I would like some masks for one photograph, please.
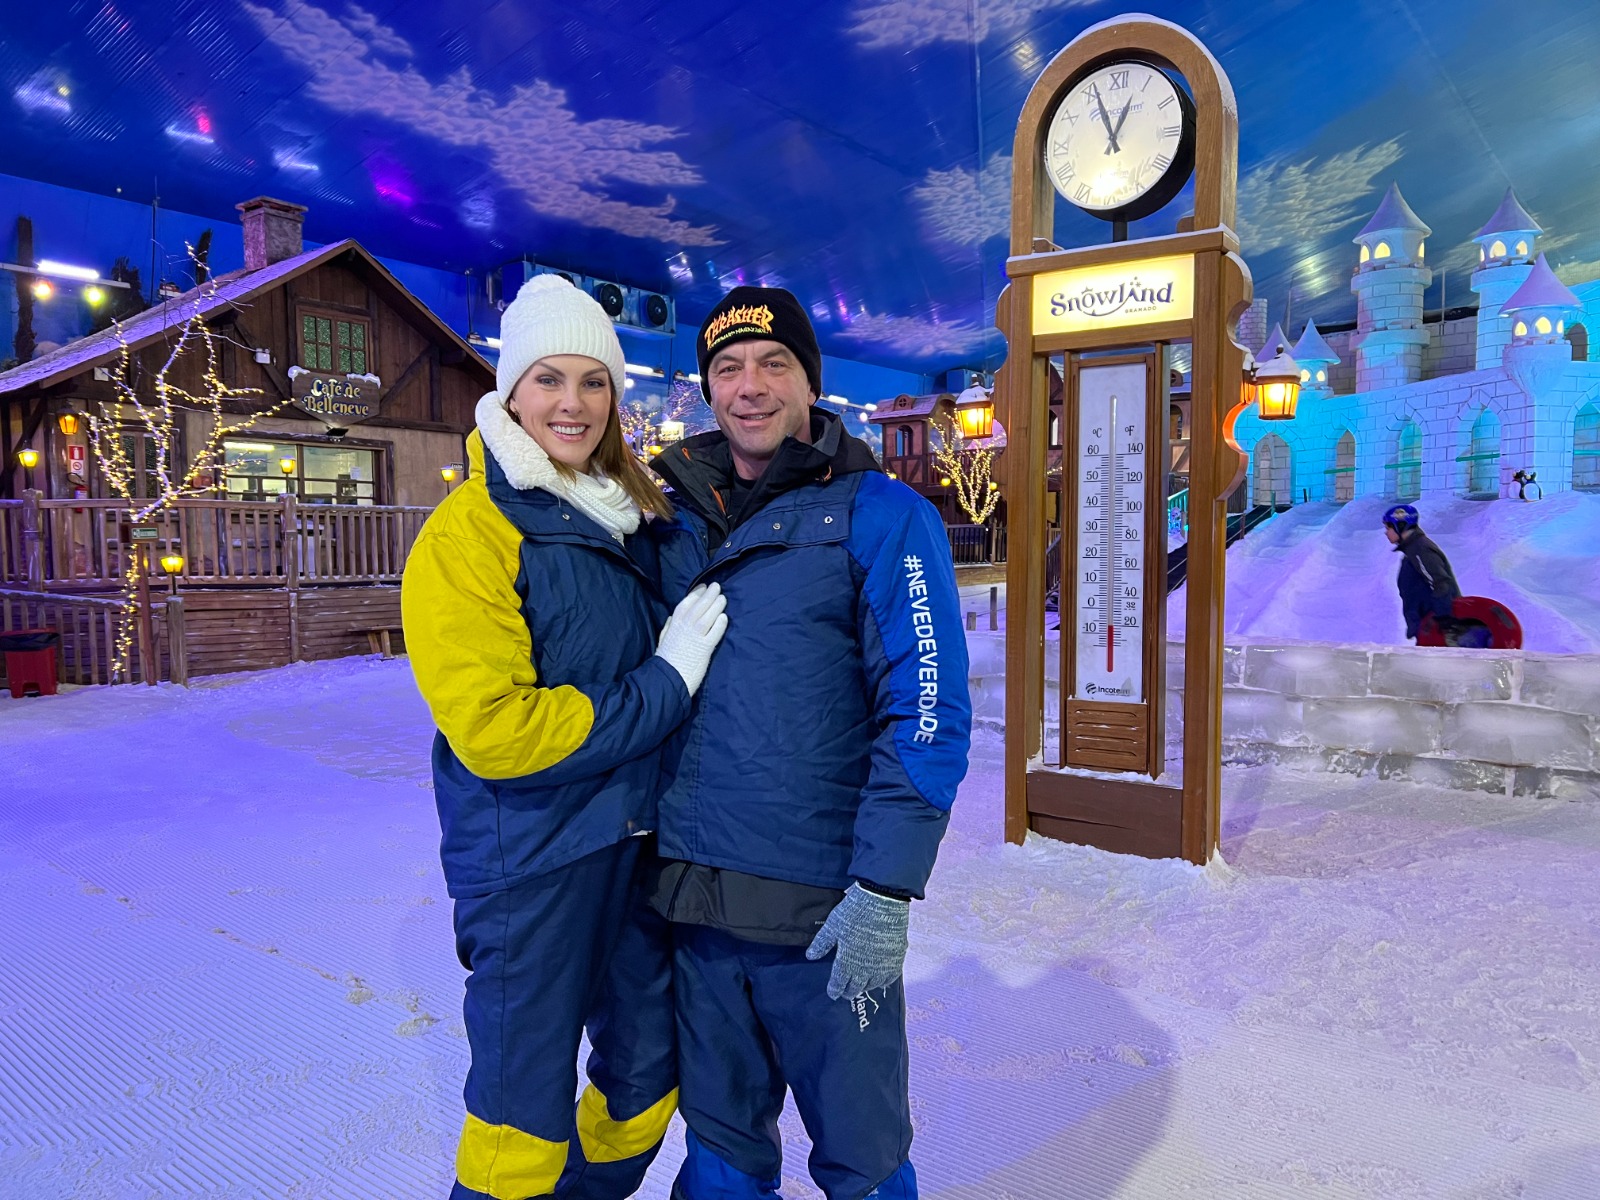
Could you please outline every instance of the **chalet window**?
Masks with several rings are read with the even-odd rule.
[[[369,370],[369,329],[367,321],[301,313],[301,365],[308,369],[346,374],[366,374]]]
[[[347,446],[326,446],[229,439],[224,442],[227,496],[231,499],[261,500],[274,499],[291,490],[305,504],[377,504],[379,499],[377,488],[378,450]]]
[[[910,456],[913,452],[912,430],[906,426],[896,426],[895,431],[895,456],[900,457]]]
[[[158,475],[158,454],[155,439],[148,434],[142,435],[132,432],[124,432],[119,435],[122,454],[127,465],[132,497],[138,499],[157,497],[160,490]],[[108,483],[106,495],[117,494]]]

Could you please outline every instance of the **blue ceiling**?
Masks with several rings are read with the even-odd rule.
[[[826,350],[843,357],[920,370],[998,362],[1004,347],[989,325],[1002,280],[1013,124],[1029,86],[1052,54],[1083,28],[1123,10],[1115,0],[704,0],[541,3],[523,0],[64,0],[11,4],[0,30],[0,171],[137,201],[159,189],[162,206],[232,221],[235,202],[263,192],[308,205],[307,236],[320,242],[353,235],[378,254],[434,266],[482,271],[521,256],[675,294],[683,320],[695,320],[734,282],[782,283],[812,306]],[[1292,286],[1294,316],[1350,317],[1351,238],[1393,179],[1434,232],[1428,260],[1449,270],[1448,303],[1468,300],[1469,238],[1511,184],[1548,232],[1551,257],[1569,281],[1600,274],[1600,8],[1588,0],[1156,0],[1145,7],[1196,32],[1219,57],[1238,91],[1241,119],[1241,237],[1258,286],[1279,315]],[[1106,239],[1102,223],[1067,212],[1056,237],[1066,245]],[[1182,200],[1133,233],[1169,233]]]

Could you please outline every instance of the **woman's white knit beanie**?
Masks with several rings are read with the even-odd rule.
[[[625,386],[625,358],[613,324],[598,302],[558,274],[538,275],[524,283],[502,314],[496,388],[502,401],[508,400],[518,380],[535,362],[550,355],[585,355],[604,364],[612,377],[615,401],[621,402]]]

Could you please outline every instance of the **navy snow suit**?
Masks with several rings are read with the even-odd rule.
[[[402,588],[403,625],[417,683],[439,727],[433,753],[435,796],[443,829],[442,860],[455,912],[456,951],[468,975],[464,1013],[471,1058],[452,1200],[511,1200],[555,1194],[566,1200],[620,1200],[636,1191],[677,1105],[669,930],[646,902],[644,873],[653,861],[646,832],[654,827],[662,746],[690,711],[683,679],[653,652],[667,610],[659,589],[655,521],[620,539],[548,491],[515,488],[475,431],[468,440],[471,476],[429,517],[406,565]],[[580,1040],[586,1030],[591,1044],[587,1085],[574,1110]]]
[[[788,1086],[812,1139],[811,1174],[830,1200],[913,1199],[903,983],[870,995],[831,1001],[825,996],[832,960],[807,961],[805,949],[850,882],[906,899],[922,896],[967,759],[970,731],[967,655],[947,537],[934,506],[888,476],[835,416],[813,409],[811,446],[788,438],[755,486],[738,481],[723,434],[703,434],[665,452],[653,465],[673,487],[682,535],[662,547],[663,579],[669,603],[703,580],[720,582],[731,618],[690,718],[668,758],[658,826],[663,866],[655,906],[673,921],[682,1113],[688,1126],[688,1154],[674,1189],[677,1200],[747,1200],[775,1196],[782,1160],[776,1124]]]

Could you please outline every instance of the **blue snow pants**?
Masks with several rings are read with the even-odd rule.
[[[466,1119],[458,1151],[452,1200],[513,1200],[554,1195],[567,1200],[621,1200],[637,1190],[666,1130],[677,1102],[669,926],[646,905],[641,884],[654,839],[634,837],[502,892],[455,901],[457,955],[469,971],[464,1012],[471,1059],[465,1087]],[[587,1030],[592,1051],[587,1063],[588,1084],[574,1106],[581,1034]]]
[[[917,1200],[915,1175],[908,1157],[911,1143],[903,983],[852,999],[829,1000],[825,993],[833,958],[807,962],[804,947],[757,944],[708,927],[679,924],[672,926],[682,1114],[688,1126],[686,1158],[674,1184],[672,1200],[777,1200],[782,1163],[778,1121],[788,1086],[813,1145],[809,1172],[829,1200]]]

